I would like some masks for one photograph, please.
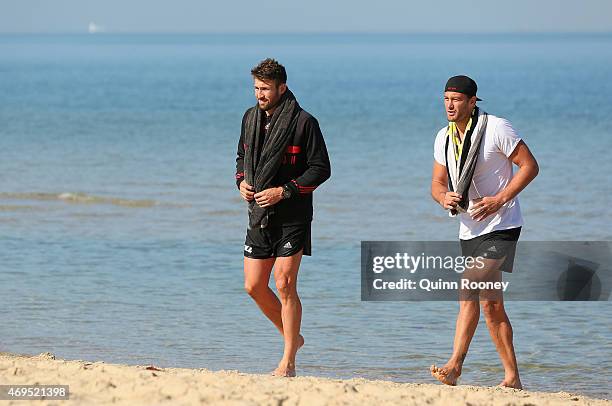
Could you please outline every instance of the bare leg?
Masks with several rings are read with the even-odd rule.
[[[504,307],[503,294],[502,289],[496,290],[482,290],[480,293],[480,301],[490,335],[494,343],[503,365],[505,373],[504,379],[499,385],[518,389],[522,389],[513,343],[513,332],[511,324]],[[505,256],[494,265],[498,268],[492,267],[494,270],[486,273],[486,280],[494,282],[502,282],[502,272],[498,270],[505,260]]]
[[[276,258],[260,259],[255,259],[244,257],[245,290],[251,296],[267,318],[272,322],[282,335],[284,335],[281,311],[281,303],[278,298],[269,287],[269,278]],[[298,338],[299,348],[304,344],[304,340],[301,334]]]
[[[489,332],[501,359],[505,373],[504,379],[499,385],[518,389],[522,389],[513,343],[513,330],[509,319],[505,311],[503,299],[496,301],[482,301],[482,306]]]
[[[275,265],[274,276],[282,307],[281,313],[284,336],[284,354],[277,368],[272,374],[286,377],[295,376],[295,360],[297,351],[301,344],[299,331],[301,326],[302,306],[297,291],[297,280],[298,272],[302,256],[302,250],[295,255],[288,257],[278,257]]]
[[[255,259],[244,257],[245,290],[251,296],[262,311],[272,322],[282,334],[283,330],[282,321],[280,315],[281,305],[279,299],[269,287],[269,280],[275,258],[261,259]]]
[[[479,302],[476,300],[462,300],[460,303],[460,310],[457,318],[455,335],[452,355],[448,361],[443,367],[439,368],[432,364],[430,370],[432,375],[441,382],[448,385],[456,385],[458,379],[461,374],[462,367],[471,341],[477,327],[480,314]]]

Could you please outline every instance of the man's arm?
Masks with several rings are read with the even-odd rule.
[[[461,199],[461,196],[457,193],[448,191],[448,177],[446,167],[442,165],[434,160],[432,175],[431,190],[431,195],[434,200],[447,210],[455,208],[458,203]]]
[[[512,162],[520,168],[514,175],[508,185],[495,196],[485,197],[473,207],[472,218],[479,221],[498,211],[503,205],[515,197],[536,177],[539,172],[539,167],[535,158],[525,143],[521,140],[517,145],[509,157]]]
[[[240,188],[240,184],[244,179],[244,158],[245,152],[243,138],[242,133],[238,145],[237,149],[236,168],[235,178],[237,187]]]
[[[505,189],[504,189],[498,194],[503,203],[504,204],[512,199],[520,193],[539,173],[539,166],[535,158],[524,141],[521,140],[509,158],[519,169]]]
[[[245,114],[242,121],[241,133],[237,149],[236,168],[236,175],[235,173],[236,184],[244,200],[249,201],[253,200],[254,195],[252,186],[247,184],[244,180],[244,157],[245,153],[244,134],[244,128],[246,113]]]
[[[305,130],[308,134],[306,146],[306,159],[308,168],[302,175],[286,184],[293,189],[293,195],[300,194],[307,194],[311,193],[331,176],[331,166],[325,142],[320,128],[316,119],[312,118],[305,123]]]

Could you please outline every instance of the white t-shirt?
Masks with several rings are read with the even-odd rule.
[[[471,201],[479,197],[494,196],[506,187],[513,176],[512,162],[508,159],[521,139],[507,120],[489,114],[487,126],[480,148],[471,186],[468,192],[468,199]],[[498,230],[503,230],[523,226],[523,220],[517,196],[504,205],[495,213],[481,221],[474,221],[468,213],[460,213],[460,224],[459,239],[469,239]],[[437,134],[434,146],[434,159],[440,164],[445,166],[445,148],[447,127],[443,127]]]

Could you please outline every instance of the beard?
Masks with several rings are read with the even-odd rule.
[[[275,102],[270,101],[262,102],[264,103],[258,101],[259,108],[264,111],[268,111],[275,108],[279,104],[280,100],[280,97],[279,100],[273,101]]]

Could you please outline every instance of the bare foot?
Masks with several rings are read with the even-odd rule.
[[[519,377],[516,378],[505,378],[498,386],[506,387],[511,388],[522,390],[522,385]]]
[[[285,367],[280,367],[280,366],[274,370],[271,374],[274,376],[281,377],[295,377],[296,373],[295,368]]]
[[[431,375],[441,382],[447,385],[455,386],[459,377],[461,373],[458,369],[452,368],[446,366],[439,368],[434,365],[433,364],[430,368]]]
[[[284,366],[280,364],[274,371],[272,371],[271,375],[281,377],[296,377],[295,365]],[[298,345],[297,350],[301,349],[305,342],[304,337],[300,334],[298,337]]]

